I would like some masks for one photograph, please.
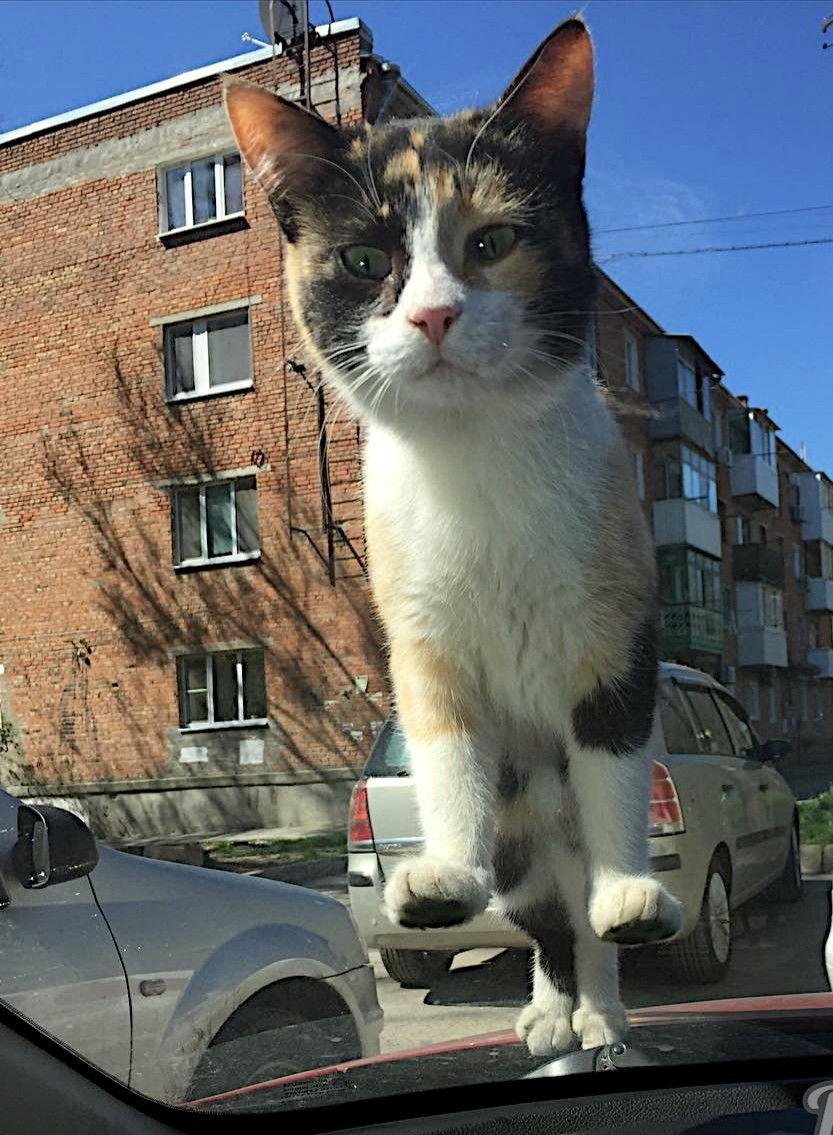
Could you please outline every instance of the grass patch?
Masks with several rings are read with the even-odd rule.
[[[800,828],[802,843],[824,845],[833,843],[833,786],[819,795],[808,800],[799,802]]]
[[[347,855],[347,840],[346,833],[337,832],[294,839],[287,839],[241,842],[226,840],[212,845],[208,853],[211,859],[233,860],[276,861],[290,863],[307,861],[328,856]]]

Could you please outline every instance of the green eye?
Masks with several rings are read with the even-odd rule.
[[[482,262],[494,262],[506,255],[512,248],[516,242],[517,233],[512,225],[500,225],[487,228],[474,235],[471,245],[474,258]]]
[[[354,245],[344,248],[341,252],[342,261],[347,270],[359,278],[378,281],[383,279],[390,274],[392,267],[390,256],[382,249],[361,245]]]

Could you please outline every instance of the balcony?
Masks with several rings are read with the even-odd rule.
[[[807,655],[807,662],[818,670],[817,676],[821,678],[833,678],[833,649],[822,648],[808,650]]]
[[[766,582],[780,588],[784,588],[785,576],[783,554],[771,545],[756,543],[736,545],[732,547],[732,568],[734,581]]]
[[[773,507],[777,508],[779,504],[779,487],[777,470],[761,457],[751,453],[741,453],[733,456],[730,472],[730,492],[733,498],[746,505],[756,509]]]
[[[827,479],[813,473],[801,473],[799,477],[801,536],[804,541],[822,540],[833,545],[833,508],[828,507],[830,500],[830,485]]]
[[[715,452],[712,425],[698,410],[685,400],[678,396],[653,403],[654,416],[649,422],[649,438],[655,441],[677,439],[682,439],[690,442],[713,457]]]
[[[723,631],[721,613],[691,604],[676,604],[662,608],[661,617],[663,650],[667,655],[685,651],[701,651],[721,655],[723,647]]]
[[[808,578],[805,599],[805,608],[809,611],[822,611],[833,612],[833,579],[819,578]]]
[[[673,545],[687,545],[716,558],[721,558],[721,529],[718,515],[710,512],[698,503],[680,498],[653,502],[653,523],[655,543],[657,547]]]
[[[737,635],[737,655],[738,665],[742,667],[774,667],[785,668],[787,664],[787,635],[783,629],[766,626],[739,627]]]

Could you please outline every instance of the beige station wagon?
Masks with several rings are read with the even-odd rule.
[[[662,662],[659,691],[662,749],[653,754],[649,828],[651,867],[684,904],[684,926],[674,941],[663,948],[680,977],[693,982],[719,982],[730,963],[732,912],[762,891],[781,901],[796,901],[801,895],[797,805],[790,789],[773,765],[785,752],[785,742],[759,741],[741,704],[708,674],[682,666]],[[527,947],[530,943],[522,933],[492,908],[462,926],[428,930],[403,928],[389,921],[382,902],[385,877],[401,856],[417,853],[423,844],[406,743],[392,715],[378,736],[363,773],[353,790],[349,829],[348,881],[353,914],[368,946],[378,948],[388,973],[403,985],[428,986],[449,967],[455,952],[482,947]]]

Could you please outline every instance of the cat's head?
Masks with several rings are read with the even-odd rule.
[[[536,406],[556,396],[565,376],[585,361],[594,286],[582,192],[586,135],[593,90],[593,50],[584,24],[573,18],[556,29],[526,64],[500,101],[483,111],[338,129],[298,106],[249,83],[226,84],[226,107],[242,154],[269,197],[288,242],[287,268],[293,309],[325,377],[343,393],[362,417],[400,418],[489,405],[502,413],[515,405]]]

